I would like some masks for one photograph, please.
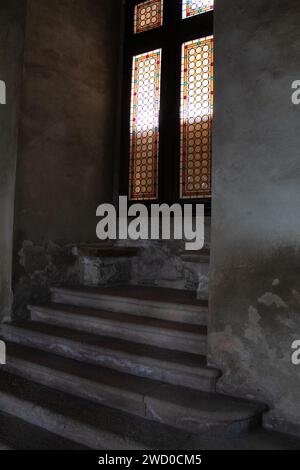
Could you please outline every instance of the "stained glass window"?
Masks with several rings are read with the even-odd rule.
[[[131,118],[130,135],[131,139],[130,158],[130,199],[156,199],[158,195],[158,168],[159,146],[159,123],[160,101],[161,57],[161,48],[147,53],[136,56],[133,59],[131,110]]]
[[[134,22],[134,32],[139,33],[143,32],[162,26],[163,22],[163,0],[150,0],[136,5],[135,9]]]
[[[205,197],[211,196],[211,143],[213,108],[213,37],[212,36],[188,42],[183,44],[182,51],[182,73],[181,96],[181,138],[180,161],[180,193],[182,198]]]
[[[213,10],[214,6],[214,0],[183,0],[183,10],[182,14],[184,19],[196,15],[204,13],[208,11]]]

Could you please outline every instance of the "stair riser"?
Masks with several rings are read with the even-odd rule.
[[[30,332],[23,334],[15,330],[4,329],[1,334],[4,340],[13,342],[84,362],[98,365],[134,375],[148,378],[176,385],[184,386],[204,391],[215,391],[216,383],[216,378],[205,375],[205,371],[198,370],[187,366],[175,365],[148,358],[136,356],[126,355],[123,353],[118,353],[96,347],[83,344],[62,338],[48,336]]]
[[[102,450],[133,450],[137,449],[141,450],[144,448],[134,442],[130,442],[114,434],[111,434],[100,429],[92,427],[85,423],[79,422],[71,418],[53,411],[20,399],[0,391],[0,409],[11,415],[21,419],[29,423],[40,427],[57,435],[93,449]]]
[[[35,309],[31,311],[31,320],[38,321],[47,324],[70,328],[80,331],[84,331],[89,333],[109,336],[139,343],[155,346],[172,350],[187,352],[203,355],[207,355],[207,337],[200,335],[192,337],[187,334],[185,335],[176,333],[171,330],[167,332],[161,331],[156,331],[146,327],[144,328],[129,324],[127,326],[106,320],[97,319],[86,316],[78,317],[69,314],[41,311]]]
[[[192,307],[188,305],[180,306],[166,304],[162,303],[148,302],[140,300],[125,299],[112,297],[82,295],[75,292],[62,292],[52,291],[52,301],[56,303],[67,304],[80,307],[95,308],[120,313],[143,316],[182,323],[186,323],[206,326],[208,322],[207,312],[207,308],[201,307]]]
[[[96,403],[125,411],[139,416],[194,433],[203,433],[211,435],[237,435],[252,429],[257,423],[256,417],[236,423],[227,423],[227,424],[208,422],[207,415],[191,409],[160,400],[147,395],[135,394],[115,388],[93,383],[93,382],[35,364],[29,363],[18,358],[9,357],[6,369],[9,372],[48,387],[77,396],[77,397],[90,400]]]

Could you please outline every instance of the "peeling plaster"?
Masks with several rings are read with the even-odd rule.
[[[299,305],[300,303],[300,296],[299,292],[295,289],[294,288],[292,292],[294,297],[298,303]]]
[[[50,287],[59,285],[74,286],[81,284],[79,262],[72,245],[61,246],[52,242],[36,245],[32,241],[24,240],[18,252],[16,257],[18,261],[15,275],[13,315],[15,319],[26,319],[28,316],[27,305],[31,303],[42,303],[49,301],[49,291]]]
[[[284,300],[277,295],[270,292],[266,292],[263,296],[258,299],[258,302],[268,307],[276,306],[278,308],[283,308],[287,309],[289,307],[288,306]]]
[[[270,409],[265,421],[282,430],[282,422],[297,426],[300,434],[300,368],[291,364],[291,345],[293,340],[300,337],[300,239],[299,193],[300,181],[299,136],[299,107],[290,105],[290,85],[299,72],[300,48],[300,1],[286,0],[284,8],[284,22],[279,14],[281,0],[257,0],[253,3],[246,0],[217,0],[215,12],[215,39],[218,44],[215,55],[216,75],[216,100],[218,106],[214,115],[212,221],[209,335],[209,362],[224,372],[217,387],[225,393],[244,397],[251,396],[269,405]],[[246,53],[242,55],[235,53],[237,43],[247,44]],[[233,329],[230,336],[227,324]],[[281,39],[288,36],[288,44]]]
[[[181,256],[184,251],[184,243],[180,241],[176,241],[172,240],[168,241],[149,241],[127,242],[127,246],[138,246],[140,249],[140,255],[133,260],[131,280],[132,284],[164,287],[194,291],[198,292],[198,297],[208,299],[209,269],[209,263],[184,261]]]

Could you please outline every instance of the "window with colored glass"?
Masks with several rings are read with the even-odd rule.
[[[209,210],[211,194],[212,140],[214,96],[214,75],[213,0],[151,0],[145,1],[127,0],[126,23],[123,108],[123,136],[122,145],[120,194],[127,194],[132,201],[143,201],[176,202],[181,200],[202,201]]]

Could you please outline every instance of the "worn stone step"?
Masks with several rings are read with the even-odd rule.
[[[217,370],[207,367],[206,357],[189,353],[169,350],[113,338],[109,338],[50,325],[46,325],[36,322],[28,322],[17,326],[8,324],[1,327],[1,337],[5,340],[37,348],[44,351],[50,352],[81,361],[92,363],[124,372],[165,382],[206,391],[214,391],[219,374]]]
[[[0,442],[0,450],[67,450],[71,451],[76,450],[88,450],[88,447],[71,441],[60,436],[58,436],[38,426],[33,425],[17,417],[0,411],[0,437],[2,444]]]
[[[42,353],[33,349],[9,343],[7,347],[8,355],[6,370],[10,372],[47,386],[108,406],[132,413],[148,419],[169,425],[194,433],[205,433],[205,435],[237,435],[249,430],[259,424],[264,407],[254,403],[214,394],[195,391],[179,386],[172,386],[155,381],[141,378],[91,365],[84,364],[47,353]]]
[[[208,302],[204,300],[197,300],[196,293],[172,289],[155,288],[151,288],[136,286],[120,286],[116,287],[107,287],[100,288],[84,287],[76,289],[58,288],[51,288],[53,302],[78,306],[95,308],[117,312],[151,317],[169,321],[200,325],[207,325],[208,319]]]
[[[184,448],[191,436],[189,433],[158,423],[149,421],[145,419],[100,405],[38,384],[5,372],[0,372],[0,409],[11,415],[63,438],[91,449],[104,450],[131,450],[162,449],[177,449]]]
[[[109,336],[168,349],[206,355],[207,351],[207,328],[203,326],[185,324],[172,322],[148,317],[144,317],[100,310],[83,307],[77,307],[54,303],[49,305],[39,306],[29,306],[32,320],[92,333]]]

